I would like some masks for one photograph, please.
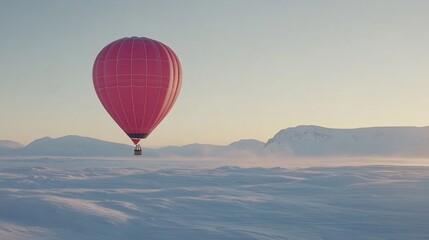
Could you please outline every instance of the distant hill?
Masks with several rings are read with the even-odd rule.
[[[24,147],[17,148],[5,152],[0,150],[0,154],[5,155],[34,156],[125,156],[132,151],[132,147],[128,145],[109,142],[87,137],[84,137],[71,135],[57,138],[44,137],[36,140]]]
[[[0,149],[0,156],[60,156],[89,157],[101,156],[122,157],[130,157],[133,153],[133,146],[124,144],[109,142],[87,137],[71,135],[57,138],[44,137],[36,140],[24,147],[18,143],[10,141],[2,141],[6,147]],[[231,156],[254,155],[259,150],[263,148],[264,143],[256,140],[241,140],[226,146],[221,146],[206,144],[192,144],[181,146],[169,146],[156,149],[146,148],[142,148],[145,157],[198,157],[221,156]]]
[[[0,140],[0,148],[11,149],[15,149],[23,147],[24,146],[20,143],[14,141],[6,140]]]
[[[240,140],[224,146],[205,144],[192,144],[181,146],[169,146],[156,149],[143,148],[143,155],[147,157],[233,157],[274,156],[283,158],[298,157],[363,156],[398,157],[429,157],[429,127],[380,127],[349,129],[335,129],[309,125],[284,129],[280,131],[266,143],[252,139]],[[0,156],[65,156],[88,157],[95,156],[128,157],[133,154],[133,146],[104,141],[88,137],[74,136],[66,136],[58,138],[45,137],[34,141],[26,146],[12,141],[0,140]]]
[[[259,155],[262,153],[265,143],[257,140],[251,139],[237,141],[225,146],[206,144],[192,144],[180,146],[170,146],[157,149],[146,150],[146,155],[150,156],[163,157],[169,157],[173,156],[180,157],[215,157],[228,156],[233,157],[252,156]]]
[[[0,156],[3,152],[3,155],[12,153],[15,149],[18,149],[23,147],[23,145],[17,142],[8,140],[0,140]]]
[[[299,127],[289,128],[282,130],[269,140],[265,146],[265,150],[278,155],[297,156],[385,156],[420,157],[429,156],[429,127],[379,127],[348,129],[334,129],[315,126],[297,126]]]

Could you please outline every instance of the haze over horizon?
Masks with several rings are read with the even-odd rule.
[[[313,129],[311,128],[326,130],[342,131],[343,130],[349,131],[358,130],[368,129],[387,128],[414,128],[421,129],[425,128],[429,126],[420,126],[422,127],[414,126],[376,126],[372,127],[342,128],[330,128],[322,126],[313,125],[301,125],[280,129],[272,136],[265,140],[261,140],[254,138],[236,139],[224,144],[213,144],[216,145],[222,146],[230,144],[234,142],[245,140],[256,140],[262,142],[267,142],[278,134],[284,131],[289,130],[295,129],[306,128]],[[27,145],[37,140],[46,138],[55,139],[73,136],[81,137],[86,138],[91,138],[103,141],[111,142],[116,143],[123,143],[120,141],[116,142],[114,141],[110,141],[103,139],[99,139],[91,136],[87,136],[74,134],[70,134],[66,135],[54,137],[50,136],[41,136],[31,140],[28,144],[23,144],[20,142],[9,139],[0,139],[0,141],[9,141],[20,144],[23,146]],[[193,142],[183,145],[196,144],[210,144],[212,143],[197,142]],[[125,144],[132,146],[132,142],[126,142]],[[164,146],[158,146],[154,148],[161,147],[165,147],[173,145],[168,145]],[[182,145],[175,145],[178,146],[184,146]]]
[[[186,1],[176,2],[154,1],[57,1],[46,0],[37,2],[7,1],[0,2],[0,31],[2,35],[0,42],[0,138],[27,144],[34,139],[46,136],[82,135],[115,142],[130,144],[129,139],[107,114],[97,98],[92,84],[91,71],[96,54],[107,44],[125,36],[146,36],[168,44],[177,54],[183,66],[183,86],[177,103],[166,118],[142,145],[150,147],[196,143],[227,144],[239,139],[251,138],[266,141],[281,129],[310,124],[334,128],[353,128],[379,126],[429,126],[428,95],[429,32],[425,29],[429,22],[429,1],[423,1],[262,1]]]

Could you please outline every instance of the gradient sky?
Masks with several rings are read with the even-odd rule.
[[[306,124],[337,128],[351,128],[375,126],[429,126],[429,30],[429,1],[395,0],[381,1],[285,1],[220,0],[170,1],[131,1],[101,0],[63,1],[55,0],[25,1],[6,0],[0,2],[0,139],[14,140],[25,144],[44,136],[58,137],[66,135],[78,135],[131,144],[128,138],[104,110],[95,93],[92,82],[92,65],[97,54],[108,43],[126,36],[144,36],[158,40],[170,46],[180,58],[184,74],[182,90],[178,100],[170,113],[142,145],[151,147],[197,143],[227,144],[238,139],[251,138],[266,141],[281,129]]]

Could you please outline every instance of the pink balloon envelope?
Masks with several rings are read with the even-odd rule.
[[[114,41],[103,48],[96,58],[93,68],[93,82],[97,96],[106,110],[114,120],[131,139],[136,145],[142,139],[146,138],[158,125],[165,117],[171,109],[175,102],[179,94],[182,82],[182,74],[181,65],[177,56],[169,47],[158,41],[143,37],[127,37]]]

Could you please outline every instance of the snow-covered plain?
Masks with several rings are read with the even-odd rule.
[[[24,159],[0,159],[0,240],[73,239],[116,239],[301,239],[429,239],[429,167],[407,162],[408,166],[378,165],[382,162],[361,161],[357,159],[340,167],[329,164],[310,167],[312,162],[321,162],[325,159],[299,160],[309,163],[304,167],[284,160],[282,167],[265,166],[256,168],[258,160],[251,160],[253,167],[243,161],[213,160],[197,161],[149,159],[114,159],[28,158]],[[342,162],[341,158],[331,162]]]

